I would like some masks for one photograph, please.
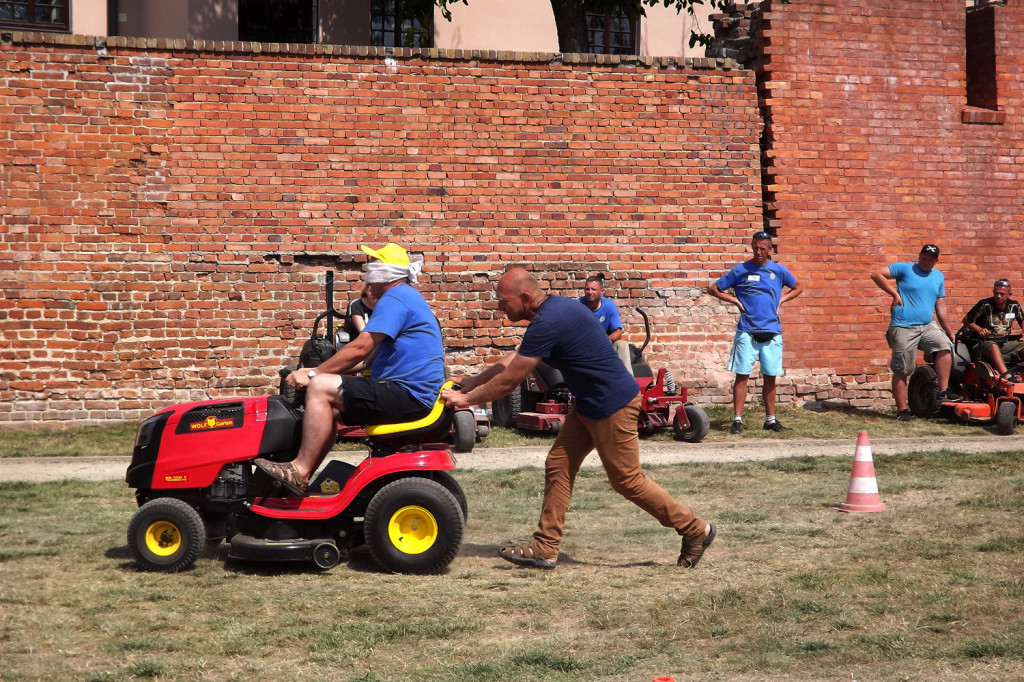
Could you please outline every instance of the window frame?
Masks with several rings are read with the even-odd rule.
[[[23,30],[65,33],[71,33],[71,0],[0,0],[0,6],[10,7],[12,18],[14,6],[19,5],[25,6],[27,10],[27,16],[34,16],[37,3],[44,2],[47,9],[59,8],[63,10],[63,22],[43,22],[0,18],[0,28],[10,30]]]
[[[609,11],[586,11],[588,53],[595,54],[606,54],[626,56],[633,55],[639,55],[640,17],[631,15],[625,12],[613,13]],[[627,35],[630,41],[629,52],[611,51],[608,37],[614,34]],[[612,22],[617,19],[625,19],[630,23],[628,32],[620,30],[612,30]],[[599,30],[605,35],[604,45],[595,46],[593,36]],[[603,19],[603,28],[599,29],[594,29],[591,22]]]

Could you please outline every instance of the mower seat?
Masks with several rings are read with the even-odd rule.
[[[364,428],[368,438],[373,444],[394,446],[412,443],[419,443],[441,441],[447,436],[451,428],[454,410],[446,407],[441,399],[440,392],[429,414],[422,418],[414,421],[394,424],[366,425]],[[441,386],[441,391],[454,387],[453,381],[447,381]]]

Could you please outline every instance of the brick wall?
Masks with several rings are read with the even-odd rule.
[[[520,331],[503,326],[490,295],[494,279],[509,262],[525,263],[559,291],[578,296],[587,273],[608,272],[632,339],[641,340],[641,319],[629,309],[639,303],[656,325],[649,357],[708,400],[725,398],[728,378],[723,369],[735,316],[702,293],[710,280],[746,256],[748,235],[761,224],[759,119],[753,73],[720,63],[528,54],[391,51],[331,46],[278,46],[6,33],[0,47],[0,425],[72,419],[79,423],[140,418],[170,402],[273,391],[277,367],[294,358],[322,301],[322,276],[336,270],[339,307],[357,286],[362,264],[356,246],[396,241],[426,254],[428,264],[421,287],[446,329],[450,364],[456,372],[481,365],[515,346]]]
[[[762,3],[761,86],[767,130],[765,187],[781,241],[790,253],[787,259],[804,278],[809,290],[788,309],[787,347],[794,375],[832,376],[837,391],[863,406],[888,398],[887,350],[882,336],[888,321],[888,298],[869,281],[869,273],[891,262],[915,260],[922,243],[934,242],[944,250],[938,266],[947,276],[948,307],[954,328],[975,300],[989,294],[995,277],[1008,276],[1014,283],[1018,298],[1024,290],[1024,257],[1019,248],[1024,232],[1024,127],[1022,101],[1024,10],[1018,2],[989,7],[994,29],[998,112],[967,108],[965,7],[955,0],[882,1],[876,0],[815,0],[810,2]]]
[[[0,39],[0,424],[72,419],[81,422],[136,418],[174,401],[272,390],[276,367],[293,358],[322,299],[322,275],[337,270],[340,301],[359,279],[358,244],[398,241],[425,253],[429,264],[421,286],[446,328],[450,364],[456,372],[481,365],[515,346],[518,332],[503,325],[489,296],[495,277],[508,262],[526,263],[559,292],[576,294],[590,271],[610,273],[609,291],[626,311],[639,303],[653,316],[655,339],[649,354],[706,402],[727,401],[732,376],[723,369],[736,314],[703,293],[709,281],[746,256],[749,233],[764,223],[778,232],[779,259],[807,284],[806,294],[784,308],[788,365],[780,399],[841,398],[862,406],[890,405],[884,340],[889,301],[869,281],[870,272],[896,260],[912,260],[924,241],[939,243],[954,325],[999,275],[1024,288],[1020,244],[1024,227],[1022,96],[1024,10],[1016,3],[986,7],[976,25],[994,57],[995,107],[967,107],[967,19],[957,0],[817,0],[797,3],[767,2],[732,24],[733,37],[752,35],[754,73],[724,63],[509,53],[409,52],[354,48],[174,42],[10,34]],[[640,316],[626,312],[627,332],[639,341]]]

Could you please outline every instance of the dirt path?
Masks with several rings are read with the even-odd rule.
[[[642,462],[647,465],[657,465],[692,462],[722,462],[759,461],[796,456],[846,456],[852,458],[856,448],[856,440],[780,440],[767,439],[748,439],[733,443],[713,443],[691,444],[667,442],[643,443],[641,452]],[[129,461],[129,457],[53,457],[49,458],[0,458],[0,481],[41,482],[66,479],[98,481],[123,479]],[[1024,450],[1024,435],[995,438],[886,438],[872,439],[870,444],[874,455],[918,451],[936,451],[946,449],[967,453]],[[458,464],[460,469],[507,469],[542,466],[548,447],[494,448],[477,448],[469,453],[458,455]],[[336,453],[333,458],[356,462],[364,456],[359,452],[349,451]],[[591,454],[583,466],[599,466],[597,455]]]

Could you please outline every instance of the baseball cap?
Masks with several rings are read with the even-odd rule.
[[[921,249],[920,253],[924,254],[926,253],[933,256],[938,257],[940,253],[939,247],[933,244],[926,244]]]
[[[399,245],[392,243],[388,243],[379,249],[375,250],[365,245],[360,246],[361,250],[371,257],[379,259],[383,263],[391,265],[407,266],[411,263],[408,254],[404,248]]]

